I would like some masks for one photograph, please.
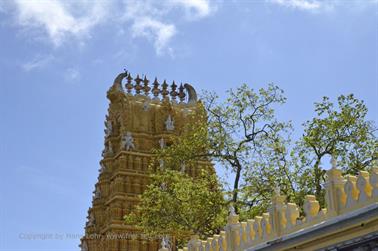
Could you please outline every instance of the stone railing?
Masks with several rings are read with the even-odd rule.
[[[307,195],[304,203],[303,210],[306,217],[299,219],[299,209],[297,205],[293,203],[285,203],[286,197],[276,192],[272,199],[272,203],[267,213],[244,222],[239,222],[239,216],[232,211],[228,217],[228,223],[220,234],[211,237],[204,241],[199,239],[198,236],[193,236],[186,247],[182,250],[195,251],[200,251],[204,250],[215,251],[237,251],[255,247],[261,244],[268,243],[272,243],[284,236],[305,229],[343,214],[363,208],[367,206],[378,202],[378,167],[374,167],[371,172],[361,171],[357,177],[350,175],[342,176],[341,170],[334,168],[327,171],[327,179],[325,184],[327,209],[320,209],[319,203],[313,195]]]

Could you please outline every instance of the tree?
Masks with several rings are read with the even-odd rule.
[[[260,168],[261,161],[270,154],[279,155],[282,149],[285,137],[283,135],[290,126],[289,123],[280,122],[276,119],[274,111],[274,106],[284,104],[286,99],[283,95],[283,91],[278,87],[271,84],[266,88],[261,88],[256,92],[245,84],[235,90],[228,91],[228,97],[224,102],[220,102],[216,95],[207,93],[204,98],[205,107],[208,114],[208,132],[210,144],[210,149],[209,154],[213,160],[218,162],[235,174],[231,194],[231,201],[235,206],[237,211],[242,208],[252,209],[253,206],[260,205],[262,210],[266,207],[270,200],[266,195],[272,191],[277,184],[276,180],[272,179],[277,170],[271,166],[274,164],[270,162],[270,171],[266,168]],[[284,169],[288,172],[288,166],[281,166],[280,171]],[[241,201],[240,194],[243,194]],[[249,186],[244,182],[247,181]]]
[[[169,140],[170,146],[154,150],[155,156],[151,164],[150,184],[141,196],[141,201],[136,208],[135,212],[125,217],[126,223],[135,224],[141,228],[144,233],[154,236],[159,235],[165,235],[174,236],[179,246],[184,245],[191,235],[195,234],[203,238],[220,232],[226,222],[227,210],[227,203],[224,196],[224,192],[207,154],[209,143],[207,136],[206,115],[200,103],[200,109],[189,119],[198,123],[188,123],[183,129],[179,137],[173,135]],[[187,174],[194,169],[199,170],[194,177]]]
[[[373,161],[378,159],[378,140],[375,135],[376,129],[374,123],[365,119],[368,109],[362,101],[350,94],[349,96],[340,95],[337,100],[338,108],[331,102],[328,97],[323,97],[323,101],[315,104],[316,117],[306,122],[303,136],[297,145],[297,152],[302,165],[312,168],[308,183],[309,187],[313,188],[315,195],[322,205],[324,205],[324,190],[321,185],[324,180],[325,171],[321,167],[321,161],[327,156],[332,156],[340,158],[338,165],[342,168],[345,173],[356,174],[358,171],[366,169]]]
[[[224,225],[227,213],[223,194],[214,172],[203,169],[197,177],[193,178],[183,172],[166,169],[151,176],[151,182],[141,197],[141,203],[136,207],[136,212],[125,217],[127,223],[132,224],[136,224],[143,229],[144,233],[154,236],[159,235],[163,235],[174,236],[178,242],[178,246],[182,246],[188,240],[191,235],[196,234],[203,238],[219,232]]]
[[[254,215],[262,212],[270,202],[270,196],[275,186],[280,186],[285,183],[287,188],[293,186],[289,183],[291,174],[288,163],[282,164],[278,169],[274,165],[281,164],[280,158],[288,151],[284,146],[287,142],[287,132],[290,128],[289,124],[277,121],[274,114],[274,105],[279,105],[284,103],[286,99],[283,95],[283,91],[276,86],[270,84],[266,89],[262,88],[256,92],[245,84],[233,91],[229,90],[227,99],[222,103],[214,93],[205,93],[203,97],[204,108],[197,116],[196,122],[188,126],[183,134],[172,141],[176,142],[170,147],[157,151],[157,158],[164,161],[166,167],[179,171],[181,163],[188,165],[194,165],[199,161],[214,161],[235,174],[231,190],[226,195],[237,211],[243,215],[244,210],[250,211],[254,209]],[[262,163],[270,164],[270,168],[261,168]],[[266,160],[275,158],[274,163]],[[260,209],[256,210],[257,204]]]
[[[216,233],[223,224],[227,206],[231,204],[236,207],[241,219],[251,218],[264,212],[270,204],[273,191],[278,188],[290,201],[302,205],[306,194],[315,194],[321,205],[324,206],[324,191],[322,187],[325,172],[320,165],[324,157],[337,156],[339,160],[339,166],[347,173],[355,174],[360,170],[368,169],[373,161],[378,159],[378,143],[375,125],[366,119],[367,109],[363,102],[351,95],[338,97],[337,107],[325,97],[321,103],[315,103],[316,117],[304,124],[304,134],[296,144],[292,144],[290,135],[292,130],[290,123],[278,121],[275,116],[275,106],[284,104],[286,100],[281,89],[273,85],[254,91],[245,84],[235,90],[230,90],[226,99],[222,102],[214,93],[205,93],[203,99],[203,107],[194,119],[195,123],[187,124],[179,137],[172,137],[170,146],[156,151],[156,163],[163,161],[165,171],[152,176],[153,182],[142,196],[142,202],[139,208],[139,223],[150,232],[162,234],[170,233],[182,240],[194,233],[204,236]],[[210,162],[214,162],[235,174],[230,191],[223,191]],[[183,168],[192,169],[201,166],[204,173],[194,179],[182,173]],[[195,202],[189,206],[187,199],[191,195]]]

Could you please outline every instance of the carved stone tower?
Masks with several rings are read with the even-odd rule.
[[[179,135],[185,123],[191,123],[193,118],[190,114],[195,114],[201,106],[197,99],[195,90],[188,84],[177,86],[174,81],[169,87],[165,80],[160,87],[156,77],[151,89],[148,78],[141,79],[138,74],[134,80],[129,73],[125,72],[118,75],[107,93],[107,97],[110,101],[108,112],[105,123],[105,147],[100,164],[99,176],[95,188],[92,205],[89,209],[85,230],[85,235],[81,240],[81,249],[92,251],[154,251],[158,250],[160,240],[145,240],[135,227],[124,223],[123,217],[132,211],[139,200],[138,195],[142,194],[149,181],[147,172],[154,148],[163,147],[171,134]],[[198,170],[184,170],[194,177]],[[121,82],[125,79],[125,88]]]

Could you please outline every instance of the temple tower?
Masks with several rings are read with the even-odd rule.
[[[135,227],[124,223],[123,216],[133,211],[139,200],[138,195],[142,194],[149,181],[147,173],[154,148],[163,147],[172,135],[179,135],[186,123],[192,123],[196,113],[201,108],[201,104],[197,100],[196,92],[192,86],[188,84],[177,86],[174,82],[169,86],[165,80],[160,86],[156,78],[150,87],[149,81],[145,76],[142,80],[138,75],[134,78],[126,72],[118,75],[107,93],[107,97],[110,102],[105,123],[105,139],[98,179],[95,187],[92,205],[89,209],[85,229],[85,235],[81,240],[81,249],[92,251],[156,251],[159,247],[160,240],[145,240]],[[185,171],[194,177],[198,171],[199,167],[195,170],[191,168]]]

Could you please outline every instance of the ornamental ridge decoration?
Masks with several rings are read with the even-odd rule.
[[[139,73],[134,79],[129,72],[125,70],[125,72],[119,74],[115,79],[111,89],[112,90],[123,93],[127,95],[142,96],[150,98],[153,100],[169,100],[173,103],[188,104],[195,104],[197,101],[197,94],[195,90],[191,84],[187,83],[181,83],[178,86],[174,80],[171,85],[165,80],[160,84],[157,78],[153,81],[152,86],[149,85],[150,81],[145,74],[141,79]],[[126,83],[124,84],[121,82],[126,78]]]

